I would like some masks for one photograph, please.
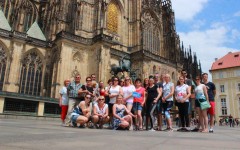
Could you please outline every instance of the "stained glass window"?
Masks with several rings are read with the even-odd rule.
[[[42,61],[38,54],[36,52],[32,52],[25,56],[25,57],[23,61],[21,72],[20,83],[20,87],[19,92],[25,94],[31,95],[40,96],[41,87],[42,75],[42,67],[43,69]]]
[[[108,7],[107,14],[107,28],[110,32],[117,33],[118,29],[118,15],[119,11],[117,5],[114,3],[110,3]]]

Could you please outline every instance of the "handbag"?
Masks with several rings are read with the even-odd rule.
[[[201,111],[202,110],[203,110],[211,108],[211,106],[207,100],[206,100],[202,102],[199,101],[199,99],[198,100],[200,104]]]

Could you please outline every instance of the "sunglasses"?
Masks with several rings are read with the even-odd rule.
[[[74,77],[77,78],[81,78],[79,77]]]
[[[99,99],[99,101],[104,101],[104,99]]]
[[[199,80],[201,79],[197,79],[195,80]]]
[[[87,97],[85,98],[90,99],[92,97]]]
[[[117,81],[119,80],[115,80],[113,81]]]
[[[93,81],[91,80],[85,80],[88,81]]]

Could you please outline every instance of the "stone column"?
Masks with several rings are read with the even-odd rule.
[[[5,98],[4,97],[0,97],[0,114],[2,114],[4,110],[4,106]]]
[[[44,114],[44,107],[45,103],[43,102],[39,102],[38,108],[38,112],[37,115],[39,116],[43,116]]]
[[[21,59],[23,48],[23,43],[17,42],[15,41],[13,44],[12,63],[11,61],[11,64],[10,69],[9,76],[8,80],[9,84],[7,84],[6,89],[7,92],[15,92],[17,93],[19,89],[19,83],[21,68]]]
[[[108,46],[102,45],[101,48],[100,60],[99,67],[99,80],[102,80],[105,84],[107,81],[107,80],[111,78],[110,69],[111,71],[111,63],[110,58],[111,60],[110,51],[110,47]]]

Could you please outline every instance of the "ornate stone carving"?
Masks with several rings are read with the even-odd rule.
[[[78,73],[79,75],[79,71],[76,69],[72,71],[71,76],[72,77],[74,78]]]
[[[73,61],[81,62],[83,59],[82,55],[79,51],[77,52],[73,55]]]

